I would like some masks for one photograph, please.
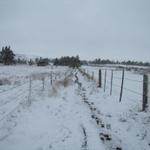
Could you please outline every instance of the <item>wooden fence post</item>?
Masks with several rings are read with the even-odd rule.
[[[145,75],[144,73],[143,78],[143,101],[142,110],[145,111],[146,111],[146,109],[148,106],[148,75]]]
[[[113,79],[113,70],[111,70],[111,82],[110,91],[110,95],[112,95],[112,91]]]
[[[94,72],[92,72],[92,80],[94,80]]]
[[[99,71],[99,83],[98,87],[101,88],[102,86],[102,73],[100,68]]]
[[[122,99],[123,90],[124,80],[124,71],[125,73],[124,68],[122,72],[122,77],[121,88],[119,101],[120,103]]]

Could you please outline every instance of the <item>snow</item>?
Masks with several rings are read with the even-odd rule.
[[[88,79],[77,70],[68,69],[67,67],[54,67],[18,66],[0,66],[0,79],[9,79],[11,83],[10,85],[4,85],[0,86],[0,150],[81,150],[115,150],[120,147],[124,150],[148,150],[150,147],[150,125],[149,127],[150,119],[150,111],[145,112],[141,112],[142,99],[140,95],[134,94],[128,91],[124,91],[122,102],[119,104],[119,89],[114,86],[112,94],[110,97],[110,85],[108,81],[106,91],[102,88],[97,88],[98,72],[98,68],[94,67],[83,67],[91,74],[94,70],[95,79],[94,81]],[[125,85],[123,86],[141,93],[142,91],[142,76],[131,72],[125,72],[125,78],[133,79],[140,81],[131,83],[131,80],[125,80]],[[31,105],[28,105],[29,95],[29,83],[30,75],[32,78],[31,99]],[[112,140],[102,140],[104,135],[109,135]],[[115,76],[119,78],[121,77],[121,71],[116,71]],[[120,79],[115,79],[113,83],[120,85]],[[97,117],[101,123],[97,123],[91,116]],[[107,72],[107,82],[111,76],[111,72]],[[53,73],[53,83],[51,86],[51,73]],[[42,79],[43,75],[45,79],[44,88]],[[77,72],[78,82],[75,75]]]

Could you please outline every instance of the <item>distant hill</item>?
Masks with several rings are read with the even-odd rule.
[[[15,54],[15,59],[17,59],[29,61],[31,58],[31,60],[35,60],[35,58],[41,58],[38,56],[33,55],[19,54]]]

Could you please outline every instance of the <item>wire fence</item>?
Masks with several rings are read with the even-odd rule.
[[[46,86],[48,91],[49,90],[48,87],[52,87],[54,82],[58,81],[70,76],[70,71],[66,70],[62,71],[62,70],[60,71],[51,71],[48,73],[37,73],[29,75],[26,81],[21,84],[17,85],[6,90],[0,92],[0,98],[1,96],[0,103],[0,122],[4,120],[22,106],[29,107],[31,104],[33,100],[33,96],[34,98],[37,94],[38,96],[38,92],[46,90]]]
[[[22,86],[29,83],[29,81],[25,82],[21,84],[14,86],[6,90],[0,91],[0,94],[3,93],[10,91],[12,91],[12,90]]]
[[[118,93],[119,97],[119,101],[121,102],[122,98],[127,98],[131,100],[138,100],[142,102],[142,110],[144,110],[145,111],[149,104],[148,105],[148,100],[150,100],[150,82],[149,75],[147,74],[134,74],[133,72],[129,71],[125,71],[125,69],[115,69],[97,68],[92,70],[92,68],[88,70],[84,69],[83,68],[83,72],[87,73],[89,77],[90,76],[94,76],[94,78],[98,83],[99,85],[97,86],[104,88],[104,92],[106,92],[106,89],[109,90],[110,96],[113,94],[115,88],[117,88]],[[139,88],[139,89],[137,88],[138,86]],[[129,94],[130,96],[130,97],[128,96]],[[134,97],[133,95],[134,93]]]

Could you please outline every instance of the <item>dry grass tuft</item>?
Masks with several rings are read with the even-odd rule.
[[[5,85],[11,85],[11,81],[7,79],[3,78],[5,79],[0,79],[0,86]]]
[[[67,87],[73,84],[73,80],[69,78],[64,78],[66,79],[60,80],[55,83],[56,87],[58,87],[62,86]]]

